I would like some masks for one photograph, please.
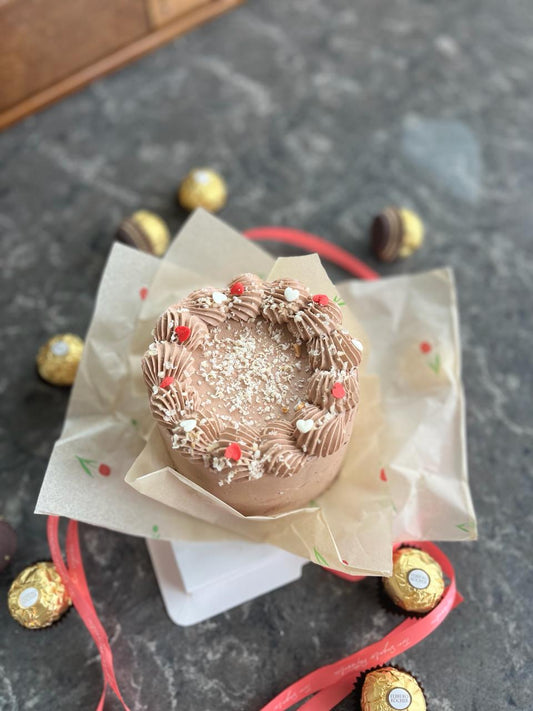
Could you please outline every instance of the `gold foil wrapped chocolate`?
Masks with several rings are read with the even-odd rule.
[[[82,355],[84,343],[82,339],[75,335],[66,333],[55,336],[41,347],[37,355],[36,361],[39,374],[44,380],[53,385],[67,386],[73,384]]]
[[[139,210],[127,218],[122,221],[117,230],[115,237],[118,241],[148,253],[158,256],[162,256],[166,251],[168,247],[170,239],[170,233],[166,224],[158,215],[146,210]]]
[[[39,629],[49,626],[62,617],[72,603],[60,576],[52,562],[38,562],[22,571],[13,582],[8,593],[8,607],[11,615],[21,625],[30,629]]]
[[[178,191],[178,200],[181,206],[187,210],[191,211],[197,208],[201,207],[211,212],[217,212],[225,205],[227,197],[227,189],[226,184],[222,176],[210,169],[206,168],[198,168],[190,171],[181,184]]]
[[[422,690],[414,677],[393,667],[385,667],[367,673],[362,687],[361,702],[361,711],[405,711],[426,711],[426,701]]]
[[[397,549],[393,555],[393,569],[391,577],[383,578],[383,583],[385,591],[397,606],[408,612],[419,613],[426,613],[433,609],[441,599],[445,586],[441,567],[430,555],[423,551],[413,548],[406,547]]]

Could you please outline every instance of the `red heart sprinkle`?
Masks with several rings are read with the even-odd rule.
[[[167,388],[174,382],[175,378],[172,376],[167,376],[161,381],[160,386],[162,388]]]
[[[142,287],[139,292],[139,293],[141,300],[145,300],[148,294],[148,288],[144,287]]]
[[[329,304],[329,298],[327,295],[323,294],[314,294],[312,298],[314,303],[315,303],[321,306],[324,306]]]
[[[229,292],[233,295],[238,296],[242,295],[244,291],[244,285],[240,282],[235,282],[231,287]]]
[[[225,458],[234,460],[235,461],[239,461],[242,455],[241,447],[236,443],[232,443],[225,448],[224,454]]]
[[[387,478],[384,467],[382,468],[380,472],[380,479],[385,482],[387,482]]]
[[[343,398],[346,394],[345,388],[341,382],[336,382],[333,386],[331,390],[333,397],[338,399]]]
[[[177,326],[174,330],[178,337],[179,342],[182,343],[184,342],[190,337],[191,331],[190,327],[186,326]]]
[[[429,353],[432,349],[431,345],[427,342],[423,341],[425,342],[420,343],[420,348],[421,352],[425,354]]]
[[[111,472],[111,468],[107,465],[103,463],[101,464],[100,464],[98,469],[99,473],[103,476],[109,476]]]

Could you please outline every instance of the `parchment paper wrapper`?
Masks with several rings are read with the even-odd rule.
[[[347,281],[338,294],[315,255],[276,260],[205,211],[197,211],[189,220],[162,261],[119,244],[113,246],[103,277],[62,434],[54,448],[37,504],[36,513],[61,515],[134,535],[174,540],[218,540],[244,536],[276,545],[329,567],[356,574],[390,575],[392,539],[458,540],[475,537],[475,521],[467,481],[456,305],[453,278],[448,270],[371,282]],[[152,421],[139,365],[156,318],[171,304],[194,289],[209,284],[222,287],[236,274],[252,270],[267,279],[287,275],[306,281],[311,290],[341,299],[346,326],[366,345],[361,377],[361,404],[350,446],[340,477],[328,491],[307,508],[273,517],[244,517],[173,470],[163,442]]]

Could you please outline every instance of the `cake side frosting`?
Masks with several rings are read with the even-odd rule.
[[[212,474],[219,486],[271,477],[283,479],[293,477],[315,459],[332,455],[346,445],[348,431],[359,401],[358,374],[362,345],[342,327],[342,314],[337,304],[324,294],[311,294],[304,284],[291,278],[265,282],[252,273],[237,276],[224,290],[208,287],[194,291],[180,302],[168,308],[157,322],[153,333],[154,339],[143,359],[143,371],[154,419],[167,435],[171,447],[182,456],[202,463]]]

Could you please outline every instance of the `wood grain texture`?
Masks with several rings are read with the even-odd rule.
[[[150,31],[150,25],[153,21],[145,5],[138,0],[53,0],[12,0],[5,5],[0,5],[0,26],[7,29],[7,39],[0,47],[0,130],[28,115],[77,90],[97,78],[113,71],[146,54],[196,26],[240,4],[244,0],[219,0],[207,3],[203,0],[183,0],[189,11]],[[70,7],[67,16],[56,11],[59,7]],[[190,10],[193,3],[199,6]],[[36,14],[32,17],[31,7]]]

